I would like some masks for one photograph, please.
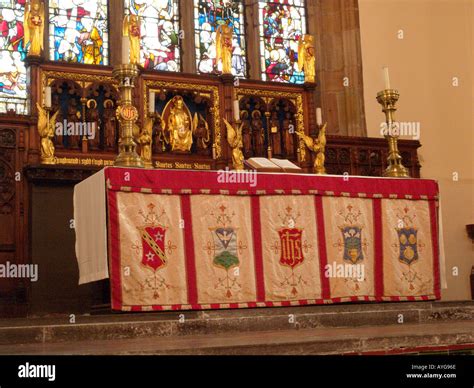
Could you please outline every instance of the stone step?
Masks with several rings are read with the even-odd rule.
[[[353,354],[398,354],[461,351],[466,354],[474,354],[474,322],[460,321],[452,322],[345,328],[326,328],[282,330],[236,333],[225,333],[210,335],[191,335],[176,337],[159,337],[113,340],[90,340],[61,342],[40,344],[18,344],[0,345],[0,355],[320,355]]]
[[[267,331],[281,331],[298,329],[333,328],[398,325],[403,316],[403,325],[465,321],[474,319],[474,302],[427,302],[335,305],[231,310],[172,312],[137,314],[117,314],[90,316],[75,316],[75,323],[70,323],[71,317],[62,315],[55,316],[8,320],[0,320],[0,345],[38,343],[49,343],[69,341],[88,341],[113,340],[158,337],[176,337],[196,335],[235,333],[247,333]]]

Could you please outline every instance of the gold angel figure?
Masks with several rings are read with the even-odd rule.
[[[38,118],[38,130],[40,137],[40,142],[41,162],[44,164],[55,164],[55,148],[52,139],[54,137],[56,121],[57,117],[59,113],[59,109],[52,117],[49,117],[48,111],[40,106],[38,102],[36,105],[38,110],[39,117]]]
[[[224,120],[227,130],[227,140],[229,144],[232,149],[232,156],[233,166],[235,170],[244,170],[244,156],[242,150],[243,145],[242,134],[243,122],[240,126],[236,131],[233,126],[225,119]]]
[[[315,54],[314,39],[312,35],[306,34],[299,40],[298,51],[298,67],[300,71],[304,70],[305,74],[305,78],[306,82],[313,83],[315,82],[316,69],[315,68]]]
[[[152,155],[152,134],[154,122],[154,117],[147,116],[144,123],[143,130],[139,135],[137,140],[141,147],[140,150],[140,156],[143,161],[146,168],[153,168]]]
[[[30,44],[28,55],[31,56],[40,56],[43,49],[44,25],[44,11],[45,9],[43,0],[31,0],[26,3],[24,15],[24,38],[25,48],[28,43]]]
[[[216,66],[221,60],[222,64],[222,74],[232,74],[232,50],[233,28],[225,24],[221,24],[217,29],[216,34]]]
[[[326,130],[327,122],[320,129],[319,134],[317,139],[314,139],[304,134],[297,132],[295,133],[301,138],[302,138],[309,150],[316,153],[314,164],[314,173],[319,174],[326,174],[325,165],[325,158],[326,136]]]
[[[141,25],[140,16],[131,14],[133,15],[125,15],[123,22],[123,35],[129,37],[130,45],[130,63],[135,65],[139,64],[140,58],[140,49],[141,29]]]

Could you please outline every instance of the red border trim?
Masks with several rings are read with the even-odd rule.
[[[265,301],[265,291],[264,268],[262,249],[261,221],[260,204],[260,198],[257,196],[252,196],[251,199],[252,226],[253,242],[254,249],[255,271],[256,281],[257,301],[261,302]]]
[[[383,261],[383,243],[382,210],[382,206],[381,199],[373,199],[373,213],[374,231],[373,229],[374,237],[374,273],[375,295],[378,297],[382,297],[384,294]]]
[[[117,200],[117,192],[108,191],[108,204],[109,226],[109,252],[111,260],[110,262],[111,284],[111,301],[112,309],[117,310],[122,310],[122,297],[121,274],[121,263],[120,240]]]
[[[325,275],[325,268],[328,263],[326,243],[326,237],[324,219],[324,213],[322,197],[318,196],[315,196],[315,206],[316,214],[315,214],[317,226],[318,244],[319,252],[320,270],[320,274],[322,293],[322,299],[330,299],[330,283],[329,279]]]
[[[353,296],[322,299],[312,299],[285,301],[245,302],[237,303],[192,304],[158,305],[145,306],[135,305],[122,305],[121,311],[136,311],[140,312],[155,311],[190,310],[203,310],[256,308],[275,307],[290,307],[312,305],[339,304],[346,304],[356,302],[366,302],[370,303],[377,302],[400,302],[436,300],[436,295],[427,295],[423,296],[400,297],[394,296],[384,297],[362,296]]]
[[[420,199],[428,200],[436,198],[438,194],[438,185],[436,181],[419,179],[350,177],[318,176],[307,174],[284,174],[258,173],[258,187],[253,187],[248,183],[243,182],[239,183],[224,182],[218,177],[225,172],[206,171],[160,170],[132,169],[128,168],[106,167],[106,178],[110,181],[109,190],[135,192],[144,192],[159,194],[202,194],[202,190],[206,190],[206,194],[215,194],[242,195],[242,190],[247,195],[304,195],[317,194],[329,196],[343,196],[369,198]],[[130,172],[127,176],[129,180],[125,181],[125,172]]]
[[[434,282],[434,292],[436,296],[436,299],[441,299],[440,280],[439,244],[439,240],[438,239],[439,235],[438,222],[439,218],[438,209],[438,202],[433,200],[429,201],[430,219],[431,229],[431,233],[433,252],[433,260]]]
[[[189,195],[182,195],[180,198],[181,201],[182,215],[184,222],[183,234],[185,247],[185,256],[186,272],[188,292],[188,303],[193,305],[198,303],[197,278],[195,258],[194,245],[192,221],[191,201]]]

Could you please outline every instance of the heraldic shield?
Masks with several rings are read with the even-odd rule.
[[[417,229],[413,227],[405,227],[403,228],[396,228],[398,235],[400,251],[399,256],[400,261],[409,265],[418,259],[417,233]]]
[[[151,268],[156,271],[167,264],[167,260],[165,252],[165,240],[166,228],[161,226],[149,226],[147,227],[138,228],[140,232],[141,236],[143,250],[142,259],[142,264]]]
[[[352,264],[356,264],[364,259],[362,248],[362,228],[359,226],[352,225],[341,227],[341,231],[343,236],[344,248],[344,252],[343,259],[346,261],[350,261]]]
[[[231,268],[239,265],[238,253],[237,250],[237,234],[235,229],[231,227],[221,227],[214,229],[213,235],[215,250],[215,256],[213,262],[215,266],[228,270]]]
[[[303,230],[296,228],[285,228],[278,231],[280,239],[281,247],[281,251],[280,264],[289,267],[293,269],[304,261],[304,258],[302,250],[302,238]]]

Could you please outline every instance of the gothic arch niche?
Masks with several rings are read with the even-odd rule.
[[[81,136],[75,133],[75,124],[82,121],[84,111],[81,106],[82,89],[80,85],[74,81],[57,79],[50,84],[52,91],[52,113],[59,111],[57,118],[55,131],[54,144],[57,149],[81,150]],[[74,129],[70,129],[70,125],[74,126]]]
[[[267,105],[263,98],[255,96],[244,96],[239,102],[242,124],[243,150],[245,158],[254,157],[266,157],[267,139],[267,132],[268,124],[266,119]]]
[[[116,118],[116,112],[118,97],[118,92],[112,85],[101,83],[96,84],[94,83],[87,87],[85,94],[86,98],[85,107],[85,122],[87,123],[88,137],[88,149],[95,151],[108,151],[116,153],[118,150],[119,124]]]
[[[294,160],[296,159],[298,142],[296,136],[296,107],[294,103],[288,99],[284,98],[278,98],[271,101],[269,105],[269,111],[271,115],[269,119],[270,121],[270,144],[272,148],[272,152],[273,156]]]
[[[171,153],[171,146],[169,143],[166,130],[168,123],[169,104],[172,99],[177,96],[181,96],[193,120],[196,120],[197,127],[193,135],[193,142],[190,153],[209,157],[212,155],[212,145],[214,141],[213,131],[211,129],[214,119],[212,102],[210,93],[187,90],[170,90],[166,89],[157,91],[155,106],[156,111],[160,118],[155,121],[153,129],[153,154],[167,154]]]

